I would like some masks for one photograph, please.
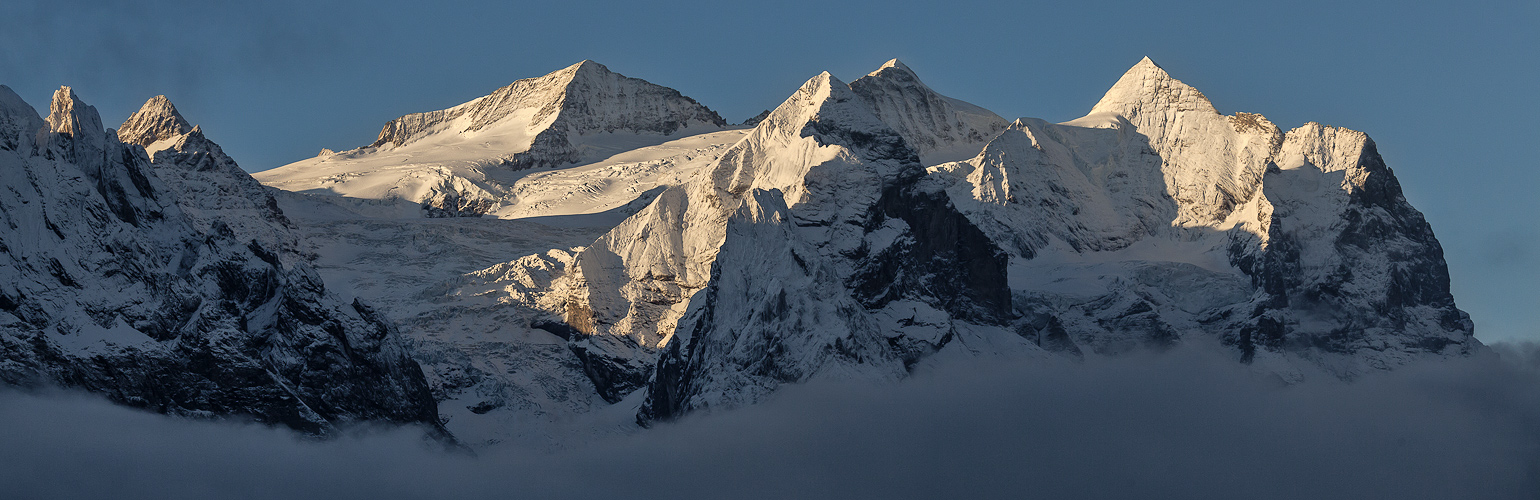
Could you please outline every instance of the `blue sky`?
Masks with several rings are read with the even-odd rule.
[[[762,2],[740,5],[711,2],[314,2],[99,2],[23,0],[0,8],[0,80],[45,112],[50,90],[66,83],[102,112],[105,123],[118,124],[148,98],[163,93],[249,171],[261,170],[312,156],[322,148],[346,149],[370,143],[384,122],[401,114],[450,107],[512,82],[592,58],[621,73],[679,89],[736,122],[777,104],[808,78],[824,70],[849,81],[898,56],[935,89],[1011,117],[1030,116],[1061,122],[1084,114],[1123,71],[1146,55],[1209,96],[1221,112],[1259,112],[1286,129],[1310,120],[1365,131],[1376,140],[1411,202],[1425,213],[1446,250],[1458,304],[1473,315],[1481,340],[1540,339],[1540,237],[1535,190],[1540,187],[1540,92],[1540,1],[1356,2],[1306,0],[1287,2]]]

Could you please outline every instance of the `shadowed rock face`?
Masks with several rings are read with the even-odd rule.
[[[103,131],[95,111],[66,88],[56,93],[46,125],[32,142],[9,130],[0,157],[5,185],[13,187],[0,196],[0,257],[5,283],[0,294],[0,382],[27,387],[56,385],[98,392],[120,403],[169,414],[209,418],[235,418],[284,425],[317,435],[329,434],[341,423],[372,421],[421,424],[438,429],[437,411],[417,364],[403,349],[392,326],[364,304],[341,302],[295,251],[295,239],[271,196],[195,128],[190,128],[165,98],[153,99],[123,127],[136,143],[122,143],[112,131]],[[0,123],[40,123],[30,107],[6,105]],[[167,143],[151,160],[140,143]],[[8,88],[0,88],[0,101],[20,103]]]
[[[493,201],[482,198],[470,198],[464,197],[453,191],[441,193],[422,202],[421,206],[424,216],[429,218],[482,217],[493,205]]]
[[[762,121],[769,116],[771,111],[767,109],[756,115],[747,119],[738,125],[742,126],[749,127],[757,126]]]
[[[1473,326],[1467,314],[1457,309],[1449,289],[1449,275],[1441,246],[1423,216],[1405,200],[1398,182],[1383,161],[1373,142],[1361,133],[1312,123],[1289,132],[1277,161],[1283,168],[1271,168],[1263,181],[1266,196],[1273,206],[1265,248],[1234,251],[1236,265],[1251,275],[1255,286],[1268,294],[1252,313],[1254,323],[1224,338],[1242,351],[1243,360],[1252,361],[1259,349],[1323,352],[1347,356],[1369,350],[1390,355],[1372,358],[1381,368],[1394,366],[1400,358],[1392,355],[1468,353],[1479,346],[1472,338]],[[1324,194],[1300,187],[1327,186]]]
[[[916,181],[913,185],[891,187],[879,201],[872,213],[868,228],[875,231],[893,221],[900,221],[909,228],[913,237],[873,254],[861,256],[861,264],[848,283],[863,305],[871,309],[880,309],[895,300],[924,296],[955,317],[979,323],[998,324],[1011,319],[1011,297],[1006,277],[1007,255],[967,218],[957,211],[945,194],[932,184]]]

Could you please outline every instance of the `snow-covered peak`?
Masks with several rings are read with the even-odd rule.
[[[858,163],[865,162],[862,174],[874,175],[883,182],[920,175],[914,153],[886,123],[879,119],[852,88],[826,71],[809,80],[759,124],[741,147],[727,153],[712,174],[719,187],[735,194],[747,192],[751,188],[782,191],[791,206],[808,202],[804,185],[812,169],[838,159],[842,153],[857,157],[840,160]],[[826,175],[855,175],[855,171],[829,171]],[[797,154],[780,154],[779,151],[797,151]],[[800,206],[804,213],[815,210]],[[773,150],[778,154],[764,154]]]
[[[1194,111],[1218,114],[1211,102],[1198,90],[1174,78],[1151,59],[1145,57],[1125,73],[1093,108],[1090,114],[1109,113],[1123,116],[1133,120],[1143,114]]]
[[[373,145],[338,153],[327,153],[257,174],[259,180],[286,189],[320,191],[352,198],[407,201],[419,204],[424,216],[479,216],[517,204],[512,186],[534,169],[593,165],[619,155],[685,139],[724,131],[727,124],[717,113],[673,89],[617,74],[598,63],[586,60],[540,77],[519,80],[490,94],[444,110],[406,115],[386,123]]]
[[[827,96],[829,92],[834,90],[829,87],[836,85],[841,86],[847,86],[844,83],[827,71],[824,71],[805,82],[803,86],[799,87],[799,93],[805,92],[815,95]]]
[[[440,135],[462,135],[478,133],[489,135],[519,135],[526,138],[522,142],[539,142],[535,135],[558,124],[557,119],[566,118],[572,130],[562,131],[575,135],[624,130],[668,134],[692,124],[722,126],[726,124],[716,113],[672,89],[615,73],[603,65],[588,59],[540,77],[519,80],[488,95],[445,110],[405,115],[386,124],[372,148],[398,147]]]
[[[119,139],[123,142],[148,147],[154,143],[188,133],[194,128],[182,117],[170,100],[163,94],[150,99],[136,112],[127,119],[118,130]]]
[[[881,120],[900,134],[910,146],[918,152],[924,164],[930,165],[970,158],[976,155],[987,141],[1007,126],[1008,122],[994,113],[969,103],[941,95],[924,84],[913,71],[896,58],[884,64],[877,70],[851,83],[850,87],[867,103]]]
[[[569,134],[583,136],[604,133],[625,132],[670,135],[681,129],[697,126],[719,129],[727,124],[717,113],[673,89],[613,72],[601,64],[586,60],[568,68],[572,74],[562,90],[558,125],[565,125]]]
[[[33,135],[43,128],[44,122],[34,109],[23,100],[13,90],[6,86],[0,84],[0,149],[17,150],[29,144]]]
[[[278,207],[273,195],[225,153],[219,145],[206,137],[200,126],[190,126],[165,96],[156,96],[125,122],[119,133],[123,143],[143,146],[156,176],[165,182],[180,209],[197,231],[228,233],[243,242],[252,242],[269,251],[290,252],[297,248],[297,241],[291,231],[290,223]]]
[[[1217,226],[1228,225],[1227,219],[1236,207],[1252,197],[1266,168],[1269,154],[1283,138],[1275,125],[1259,115],[1244,113],[1228,116],[1221,115],[1200,91],[1176,79],[1147,57],[1124,74],[1085,117],[1063,124],[1077,127],[1107,128],[1131,131],[1161,158],[1159,166],[1167,194],[1177,203],[1179,217],[1171,223],[1173,227]]]
[[[620,78],[627,78],[610,70],[606,65],[586,59],[541,77],[525,80],[545,80],[549,83],[567,90],[575,82],[600,80]]]
[[[882,73],[886,70],[892,69],[904,72],[913,75],[913,71],[898,59],[894,58],[889,60],[879,67],[879,69],[869,74],[869,76],[876,76]]]
[[[586,59],[565,68],[557,73],[569,74],[569,78],[577,79],[592,78],[604,78],[616,74],[603,65],[594,61]]]
[[[17,119],[26,120],[35,120],[41,124],[42,120],[38,115],[35,109],[28,104],[8,86],[0,85],[0,116]]]

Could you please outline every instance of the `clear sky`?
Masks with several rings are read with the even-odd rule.
[[[69,84],[113,126],[153,95],[164,94],[249,171],[263,170],[312,156],[322,148],[347,149],[371,143],[383,122],[406,113],[445,108],[477,97],[517,79],[538,76],[588,58],[624,74],[678,89],[736,122],[776,105],[808,78],[824,70],[849,81],[898,56],[936,90],[1011,117],[1029,116],[1057,122],[1079,117],[1135,62],[1148,55],[1176,77],[1202,90],[1222,112],[1260,112],[1285,129],[1310,121],[1362,130],[1375,139],[1413,204],[1425,213],[1446,250],[1458,305],[1472,314],[1481,340],[1540,339],[1540,152],[1540,1],[1382,2],[1315,1],[1251,2],[797,1],[736,5],[720,2],[491,2],[321,2],[316,0],[249,2],[19,0],[0,5],[0,79],[45,114],[51,90]]]

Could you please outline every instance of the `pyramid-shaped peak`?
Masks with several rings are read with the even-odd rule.
[[[914,72],[906,65],[896,58],[893,58],[886,62],[875,71],[868,74],[872,76],[876,76],[890,69],[903,71],[912,75]]]
[[[876,80],[885,80],[905,86],[917,86],[928,89],[915,73],[905,64],[895,58],[886,62],[876,70],[857,80],[857,82]],[[858,85],[860,83],[852,83]]]
[[[1204,111],[1218,114],[1211,102],[1198,90],[1174,78],[1163,68],[1148,57],[1144,57],[1124,74],[1092,109],[1091,113],[1112,113],[1131,118],[1139,114],[1160,110],[1169,111]]]
[[[561,133],[577,136],[622,130],[667,135],[692,126],[724,127],[727,123],[713,111],[673,89],[616,73],[599,63],[586,59],[561,69],[536,77],[517,80],[488,94],[449,109],[409,114],[386,123],[371,148],[401,147],[429,136],[489,133],[511,140],[506,145],[515,152],[488,152],[491,156],[506,157],[534,144],[546,144],[546,154],[561,161],[551,160],[548,164],[568,164],[582,155],[565,139],[552,139]],[[521,124],[511,127],[493,127],[514,124],[516,119]],[[498,160],[506,166],[510,161]]]
[[[878,130],[886,128],[858,98],[849,86],[833,75],[826,71],[809,79],[791,96],[778,107],[771,111],[765,121],[778,126],[792,126],[799,135],[802,126],[810,121],[816,121],[831,127],[843,127],[853,130]]]
[[[561,73],[571,73],[575,75],[596,76],[615,74],[604,65],[591,60],[585,59],[568,67],[558,72]]]
[[[141,108],[139,113],[151,113],[161,116],[171,116],[179,119],[182,118],[173,103],[164,95],[157,95],[146,102]]]
[[[799,94],[804,94],[817,95],[824,94],[836,88],[840,88],[848,91],[847,85],[827,71],[824,71],[805,82],[799,89]]]
[[[136,112],[127,119],[118,130],[119,140],[124,142],[148,147],[155,142],[188,133],[193,127],[180,114],[172,102],[162,94],[150,99]]]
[[[1131,84],[1133,80],[1175,80],[1164,68],[1147,56],[1145,56],[1128,70],[1125,73],[1119,84],[1125,83],[1125,80],[1129,80]]]
[[[824,71],[808,80],[800,89],[798,93],[810,97],[809,103],[815,103],[827,100],[842,102],[854,97],[848,85],[828,72]]]

